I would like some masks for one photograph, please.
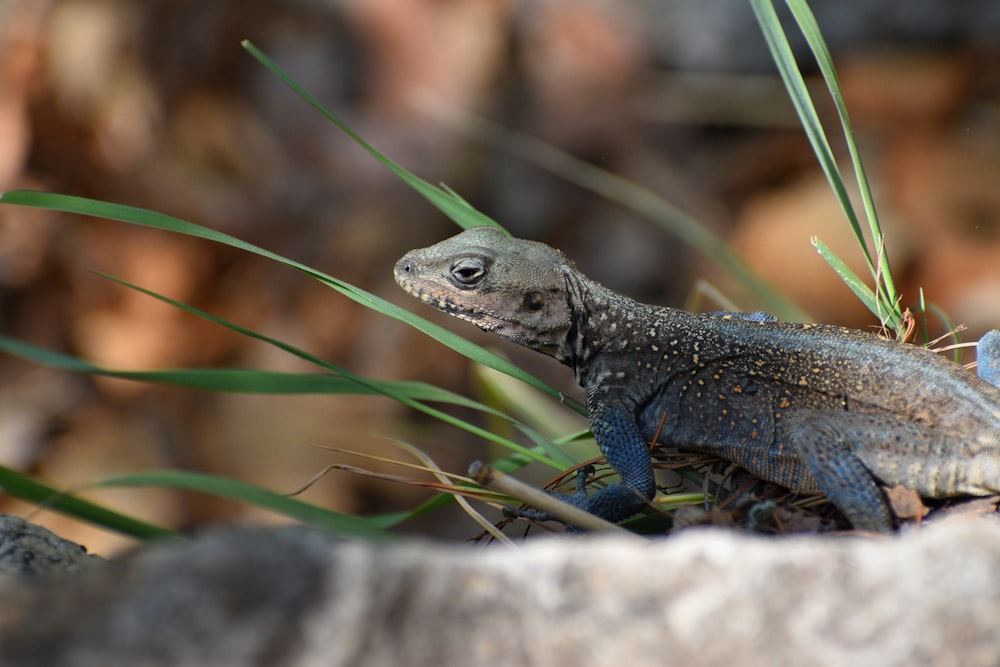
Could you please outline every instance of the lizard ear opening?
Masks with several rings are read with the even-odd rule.
[[[450,270],[450,274],[453,280],[457,285],[465,287],[471,287],[476,285],[482,281],[486,274],[487,264],[482,258],[476,257],[466,257],[458,260],[453,264]]]
[[[523,305],[528,311],[537,311],[542,309],[545,304],[545,297],[540,291],[531,291],[524,296]]]

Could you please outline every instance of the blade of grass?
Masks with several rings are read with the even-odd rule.
[[[855,174],[858,187],[875,244],[878,257],[876,263],[880,269],[882,281],[886,292],[885,297],[890,303],[896,300],[896,291],[883,241],[884,236],[880,226],[874,200],[842,92],[830,52],[814,15],[806,2],[802,0],[787,0],[787,3],[815,58],[837,111]]]
[[[245,49],[300,97],[337,126],[360,146],[404,181],[462,228],[488,225],[503,228],[487,216],[475,209],[449,189],[436,187],[414,175],[394,161],[384,155],[363,139],[344,122],[321,104],[282,69],[247,39],[241,43]]]
[[[877,308],[877,302],[874,293],[870,287],[856,274],[820,239],[813,237],[811,242],[823,258],[857,297],[871,309],[873,307]]]
[[[307,525],[336,534],[369,539],[395,539],[396,537],[369,520],[340,513],[285,496],[263,488],[235,480],[192,471],[161,470],[145,472],[107,478],[96,484],[95,488],[136,487],[164,487],[190,490],[245,503],[293,518]]]
[[[107,279],[185,311],[191,314],[270,345],[334,373],[346,379],[430,416],[551,467],[559,469],[572,462],[563,452],[531,429],[508,417],[521,431],[535,442],[536,449],[528,448],[418,401],[380,385],[329,362],[281,341],[242,326],[116,277],[100,274]],[[545,451],[551,458],[536,450]]]
[[[501,407],[549,439],[554,439],[570,431],[578,431],[588,425],[579,415],[559,411],[557,402],[538,391],[505,375],[481,365],[473,365],[473,376],[480,394],[487,396],[490,402]]]
[[[515,375],[548,393],[559,395],[556,391],[499,357],[467,342],[463,339],[378,297],[300,264],[225,234],[152,211],[76,197],[24,191],[14,191],[0,195],[0,202],[51,209],[106,218],[192,236],[232,246],[286,264],[325,283],[356,301],[410,324],[471,358],[497,370]],[[527,460],[536,460],[557,469],[573,463],[564,453],[528,429],[523,429],[542,451],[548,452],[550,458],[485,431],[404,397],[394,396],[391,389],[372,387],[373,391],[387,395],[415,408],[517,452],[503,460],[504,468],[510,470],[523,466]],[[167,299],[160,299],[235,330],[262,340],[294,354],[300,352],[275,340],[264,337]],[[361,380],[310,355],[297,354],[301,357],[344,375],[349,381]],[[430,502],[413,513],[396,514],[386,519],[386,525],[426,511],[437,505]],[[156,298],[160,297],[141,288],[123,283]],[[92,368],[78,368],[89,372]]]
[[[380,395],[395,393],[417,400],[452,404],[488,413],[509,420],[509,415],[482,403],[426,383],[405,381],[369,380],[372,387],[361,385],[347,378],[332,374],[290,373],[249,369],[197,368],[142,371],[111,369],[93,364],[74,357],[35,346],[16,339],[0,336],[0,350],[30,362],[64,371],[180,387],[211,392],[266,394],[357,394]]]
[[[830,56],[814,17],[802,0],[788,0],[788,4],[815,57],[838,112],[875,242],[878,248],[878,260],[873,258],[828,139],[773,4],[770,0],[749,0],[778,70],[822,169],[852,228],[875,285],[871,298],[864,300],[867,308],[898,333],[902,325],[902,314],[899,308],[899,300],[894,287],[870,190]],[[834,269],[841,277],[846,266],[840,259]],[[826,247],[825,260],[836,256]],[[851,281],[856,283],[861,281],[855,276]]]
[[[142,540],[167,537],[177,537],[173,531],[127,516],[53,488],[9,468],[0,465],[0,489],[9,496],[29,502],[91,524],[96,525],[127,536]]]
[[[465,339],[378,296],[302,264],[224,233],[149,210],[66,195],[26,191],[8,191],[0,195],[0,203],[48,209],[108,219],[200,238],[243,250],[280,263],[304,273],[368,308],[409,325],[468,358],[515,377],[553,396],[559,397],[558,391],[505,359]]]
[[[790,46],[774,7],[769,0],[751,0],[751,4],[778,70],[822,169],[844,210],[863,250],[873,276],[875,268],[865,239],[832,150]]]
[[[426,105],[430,111],[453,129],[494,148],[525,160],[622,206],[654,222],[692,247],[732,276],[758,300],[761,306],[781,319],[792,321],[812,321],[808,315],[783,294],[755,273],[728,243],[689,215],[649,190],[622,177],[585,162],[527,135],[507,129],[469,113],[443,108],[440,102],[428,101]]]

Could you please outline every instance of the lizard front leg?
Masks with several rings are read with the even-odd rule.
[[[648,446],[642,438],[632,415],[623,407],[596,406],[591,408],[591,427],[600,449],[610,465],[620,476],[620,480],[589,496],[584,489],[585,471],[581,470],[576,494],[553,494],[562,500],[610,522],[617,523],[637,514],[656,494],[655,479]],[[549,513],[535,510],[505,510],[508,515],[539,520],[555,520]],[[570,526],[570,532],[576,532],[576,527]]]
[[[635,515],[655,496],[656,490],[655,478],[648,445],[640,433],[633,414],[620,405],[612,407],[605,404],[591,407],[591,428],[599,447],[609,464],[621,476],[619,481],[586,498],[584,508],[592,514],[616,523]]]

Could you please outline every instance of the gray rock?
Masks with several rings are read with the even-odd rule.
[[[216,665],[444,665],[773,665],[1000,665],[1000,522],[958,517],[896,538],[828,537],[762,538],[715,529],[691,530],[669,539],[647,541],[600,538],[537,540],[515,550],[409,542],[382,544],[342,542],[302,529],[246,529],[213,532],[186,544],[151,546],[122,562],[75,576],[9,584],[0,591],[0,665]]]
[[[103,558],[88,554],[83,546],[61,538],[45,528],[11,515],[0,515],[0,581],[8,577],[13,577],[47,574],[58,572],[79,572],[105,562]]]

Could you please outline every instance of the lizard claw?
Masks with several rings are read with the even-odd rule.
[[[594,465],[587,465],[578,469],[576,473],[576,496],[581,496],[586,498],[586,481],[588,476],[592,475],[595,471]],[[575,505],[578,503],[570,503]]]

